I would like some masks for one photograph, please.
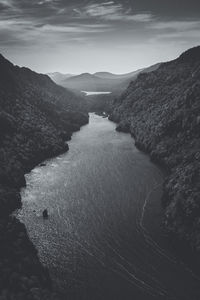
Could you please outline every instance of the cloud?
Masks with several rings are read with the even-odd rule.
[[[163,41],[167,41],[167,40],[172,42],[175,41],[184,43],[190,40],[194,41],[198,40],[200,36],[199,31],[200,33],[200,21],[198,20],[175,21],[169,20],[170,21],[166,21],[151,23],[149,26],[149,30],[152,30],[154,34],[153,40],[156,40],[161,42]]]
[[[73,8],[73,11],[78,14],[81,15],[82,14],[80,10],[76,8]]]
[[[88,16],[95,17],[106,17],[110,15],[120,14],[122,10],[122,5],[120,4],[111,4],[108,2],[107,4],[92,4],[87,6],[86,9],[86,13]],[[108,4],[109,3],[109,6]]]
[[[39,29],[43,32],[62,33],[94,33],[103,32],[108,29],[106,25],[96,24],[88,25],[82,24],[64,26],[45,24]]]
[[[187,4],[191,9],[190,14],[187,16],[186,1],[191,3],[197,0],[183,0],[180,7],[174,5],[177,0],[160,1],[146,0],[55,0],[0,0],[0,31],[1,49],[3,49],[5,54],[9,53],[13,54],[14,62],[16,55],[22,63],[26,54],[29,59],[22,64],[32,62],[32,57],[40,56],[44,52],[43,57],[39,66],[42,70],[43,60],[47,59],[47,55],[54,57],[45,63],[52,65],[48,62],[57,61],[58,55],[61,61],[65,61],[65,57],[70,57],[68,63],[76,62],[75,67],[79,66],[76,61],[91,64],[91,57],[97,57],[92,63],[92,66],[99,63],[99,68],[106,59],[108,64],[113,61],[113,66],[123,65],[116,63],[122,57],[127,58],[127,64],[133,62],[132,57],[134,52],[141,53],[141,61],[134,60],[139,64],[144,63],[143,60],[147,59],[151,47],[152,53],[155,57],[155,61],[160,59],[156,57],[155,51],[160,44],[164,50],[170,49],[171,53],[181,45],[192,45],[199,43],[200,21],[199,16],[196,16],[200,11],[191,5]]]
[[[133,15],[125,14],[127,15],[115,14],[106,16],[105,19],[109,20],[118,21],[126,21],[143,22],[149,22],[153,20],[153,18],[151,14],[147,14],[143,13],[145,14],[137,14]]]
[[[168,30],[183,31],[190,30],[196,28],[200,28],[200,21],[193,21],[189,20],[187,21],[173,21],[157,22],[150,25],[151,28],[161,30]]]
[[[24,33],[25,32],[29,32],[35,30],[35,26],[37,26],[37,23],[33,23],[32,21],[16,19],[11,19],[9,20],[0,20],[0,32],[11,32],[9,33],[14,32],[12,33],[16,35],[16,39],[18,35],[22,36]]]
[[[1,3],[0,4],[5,7],[12,7],[13,5],[12,1],[10,0],[1,0]]]
[[[189,41],[197,41],[198,45],[199,43],[199,38],[200,26],[199,29],[193,29],[186,31],[174,31],[167,33],[161,33],[156,35],[152,40],[152,41],[156,41],[162,43],[163,41],[174,42],[174,41],[177,42],[187,43]]]
[[[41,5],[49,3],[52,3],[54,1],[50,0],[41,0],[43,1],[39,1],[38,4]]]
[[[33,48],[43,44],[44,46],[48,44],[52,46],[54,44],[59,44],[61,45],[66,44],[70,41],[74,41],[82,43],[85,41],[97,36],[97,34],[102,34],[106,31],[114,30],[107,24],[86,24],[78,22],[68,23],[59,25],[59,24],[42,23],[40,20],[34,19],[27,19],[13,18],[6,20],[0,20],[0,34],[1,46],[12,47],[16,49],[25,47],[24,48],[28,47]]]
[[[174,47],[178,45],[180,47],[183,45],[187,45],[188,48],[193,46],[199,44],[200,30],[200,21],[193,18],[192,20],[176,20],[160,21],[151,23],[148,27],[150,34],[149,42],[155,44],[161,45],[166,44],[166,47],[171,48],[169,47]]]
[[[111,2],[106,2],[100,4],[102,5],[111,5],[116,3],[113,1],[109,1]]]
[[[110,21],[123,21],[142,22],[148,22],[152,21],[153,17],[150,13],[143,13],[131,14],[131,13],[130,9],[124,9],[124,8],[122,4],[116,4],[112,1],[108,2],[106,2],[99,4],[91,4],[87,6],[86,5],[85,12],[89,17],[98,18]]]

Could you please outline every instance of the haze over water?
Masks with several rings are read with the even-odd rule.
[[[175,259],[168,249],[162,249],[158,244],[162,238],[159,231],[155,231],[155,225],[159,228],[161,212],[160,199],[162,195],[162,185],[164,178],[161,172],[155,165],[151,163],[148,157],[136,149],[133,139],[127,134],[115,132],[115,124],[91,113],[90,123],[82,128],[80,132],[74,134],[72,140],[69,144],[70,148],[68,153],[48,161],[45,167],[36,167],[31,173],[26,176],[27,186],[22,192],[23,207],[18,216],[25,224],[31,238],[39,252],[40,259],[49,269],[52,277],[57,285],[57,289],[70,299],[74,300],[123,299],[131,300],[172,299],[195,300],[200,299],[199,280],[187,269]],[[42,212],[46,207],[49,212],[49,220],[43,220]],[[184,284],[187,284],[187,290],[183,289]]]

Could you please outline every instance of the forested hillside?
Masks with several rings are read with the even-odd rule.
[[[22,181],[24,172],[31,169],[37,163],[48,157],[52,156],[67,149],[66,141],[70,138],[73,131],[77,130],[88,121],[87,115],[83,113],[83,102],[73,94],[65,89],[55,84],[48,76],[35,73],[28,69],[14,66],[1,56],[0,61],[0,134],[1,143],[0,158],[1,166],[0,177],[1,183],[16,185]]]
[[[0,298],[5,299],[50,299],[51,296],[46,289],[50,284],[48,274],[41,265],[37,257],[36,251],[27,236],[24,226],[17,221],[14,217],[9,216],[10,213],[21,205],[19,190],[25,183],[24,174],[29,171],[36,165],[45,159],[61,153],[68,150],[67,140],[71,138],[72,132],[78,130],[80,126],[88,122],[88,116],[83,107],[82,99],[78,98],[72,93],[61,87],[56,85],[48,76],[44,75],[38,74],[26,68],[21,68],[12,64],[0,55],[0,166],[0,264],[1,268],[0,281]],[[56,299],[54,294],[52,299]]]
[[[159,69],[147,74],[141,74],[136,81],[131,83],[128,88],[122,95],[112,103],[112,111],[110,119],[119,123],[117,129],[129,132],[134,136],[137,146],[142,149],[148,152],[154,160],[167,167],[169,174],[164,185],[164,193],[163,204],[165,207],[165,216],[164,223],[167,230],[190,244],[193,249],[200,250],[200,47],[195,47],[182,54],[178,59],[162,64]]]

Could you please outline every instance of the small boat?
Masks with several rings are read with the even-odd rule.
[[[38,166],[42,167],[46,166],[46,163],[42,163]]]
[[[46,219],[48,218],[48,212],[46,208],[43,212],[43,218]]]

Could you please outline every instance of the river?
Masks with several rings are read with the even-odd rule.
[[[63,299],[76,300],[160,300],[164,299],[195,300],[200,299],[200,282],[190,270],[175,258],[168,248],[160,229],[162,212],[161,204],[162,188],[164,177],[160,169],[152,163],[146,155],[137,150],[130,135],[115,131],[115,124],[104,118],[90,114],[90,123],[74,134],[72,139],[69,143],[70,149],[68,153],[47,161],[45,166],[39,166],[26,175],[27,187],[21,191],[23,207],[18,213],[18,218],[25,223],[29,235],[39,252],[40,259],[49,270],[58,291],[63,295]],[[47,207],[50,216],[46,221],[42,217],[42,212]]]

